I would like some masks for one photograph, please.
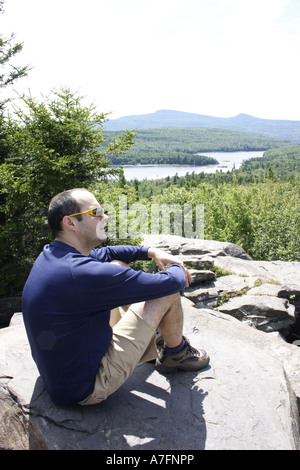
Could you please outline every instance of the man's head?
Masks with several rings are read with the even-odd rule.
[[[52,232],[53,238],[55,238],[61,233],[63,229],[62,224],[63,217],[70,214],[80,212],[81,210],[78,200],[73,197],[72,193],[75,191],[86,191],[83,189],[73,189],[66,191],[62,192],[53,197],[50,203],[48,210],[48,222]],[[82,220],[82,216],[78,215],[77,220]]]
[[[48,211],[48,222],[52,231],[53,237],[74,245],[86,245],[91,249],[96,246],[102,241],[106,239],[106,235],[104,230],[107,220],[107,216],[99,217],[95,217],[93,213],[87,213],[92,209],[100,208],[100,204],[92,193],[83,188],[75,188],[58,194],[51,200]],[[86,213],[77,215],[72,215],[84,212]]]

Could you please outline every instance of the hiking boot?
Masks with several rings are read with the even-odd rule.
[[[164,347],[164,340],[163,336],[159,333],[156,338],[155,343],[156,341],[156,347],[159,353]]]
[[[184,347],[180,352],[176,353],[169,352],[167,348],[163,348],[161,351],[160,356],[156,361],[156,368],[159,372],[164,373],[172,373],[176,372],[180,370],[185,371],[195,371],[200,370],[204,368],[208,365],[210,359],[208,353],[203,349],[198,350],[192,347],[187,339],[185,339],[186,343]]]

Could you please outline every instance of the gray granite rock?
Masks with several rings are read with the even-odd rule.
[[[133,374],[119,390],[100,405],[88,407],[58,407],[51,402],[31,356],[21,313],[13,315],[10,327],[0,330],[0,449],[59,449],[146,450],[198,450],[202,449],[251,450],[287,450],[300,449],[299,417],[300,389],[300,348],[283,340],[278,331],[282,331],[284,321],[298,321],[300,308],[300,263],[253,261],[242,248],[229,243],[165,236],[148,236],[144,240],[145,245],[157,246],[182,258],[187,265],[193,266],[193,284],[183,292],[182,301],[185,315],[184,332],[194,346],[207,349],[211,357],[210,366],[198,373],[180,373],[169,376],[160,375],[150,363],[138,366]],[[268,333],[260,330],[268,319]]]
[[[287,300],[272,296],[262,295],[244,295],[232,298],[227,302],[218,307],[218,310],[224,313],[229,314],[248,324],[249,325],[266,332],[281,330],[287,328],[295,322],[295,307],[287,302]]]
[[[294,387],[287,374],[282,360],[278,356],[278,340],[243,324],[232,317],[210,310],[200,310],[194,307],[193,303],[182,298],[185,315],[184,331],[195,347],[204,347],[210,352],[211,364],[204,370],[197,373],[181,373],[165,376],[158,373],[151,364],[145,364],[137,367],[133,374],[121,388],[100,405],[88,407],[73,406],[69,407],[55,406],[50,400],[30,354],[21,314],[14,315],[11,326],[0,331],[1,358],[0,367],[0,448],[17,449],[45,449],[58,450],[71,449],[134,450],[176,450],[225,449],[293,450],[299,448],[299,422]],[[292,355],[300,370],[300,349],[284,343],[281,347],[287,360]]]
[[[195,303],[198,308],[216,308],[227,314],[232,315],[250,326],[269,332],[276,331],[284,331],[287,336],[295,324],[293,334],[296,341],[300,339],[300,262],[268,261],[254,261],[246,254],[242,248],[230,243],[198,239],[188,239],[180,237],[167,235],[156,236],[146,235],[143,241],[145,245],[158,247],[177,255],[188,266],[192,266],[194,274],[198,268],[199,273],[208,266],[211,272],[215,271],[219,277],[209,280],[199,277],[199,282],[193,282],[190,287],[184,291],[184,295]]]

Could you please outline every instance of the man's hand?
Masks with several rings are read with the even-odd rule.
[[[170,264],[177,264],[181,266],[184,271],[186,278],[186,283],[185,287],[188,287],[190,283],[192,280],[191,274],[189,273],[188,269],[185,268],[184,264],[181,260],[174,256],[170,254],[166,253],[162,250],[155,248],[149,248],[148,251],[148,257],[154,259],[157,265],[161,270],[165,270]]]

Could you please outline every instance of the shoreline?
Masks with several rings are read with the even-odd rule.
[[[144,179],[153,180],[160,179],[164,179],[175,175],[179,176],[183,176],[194,173],[198,174],[201,173],[230,172],[236,169],[238,169],[243,161],[257,157],[262,157],[265,151],[238,151],[236,152],[214,152],[209,156],[214,157],[214,162],[200,164],[174,163],[165,164],[161,163],[143,163],[116,165],[111,165],[112,168],[123,168],[125,178],[128,182],[136,179],[140,181]]]
[[[142,168],[145,167],[199,167],[203,166],[203,167],[219,165],[221,163],[217,162],[216,163],[204,164],[203,165],[197,164],[182,164],[178,163],[174,164],[154,164],[149,163],[145,164],[127,164],[113,165],[110,167],[115,168],[122,167],[126,168],[131,167],[129,168],[138,167]]]

